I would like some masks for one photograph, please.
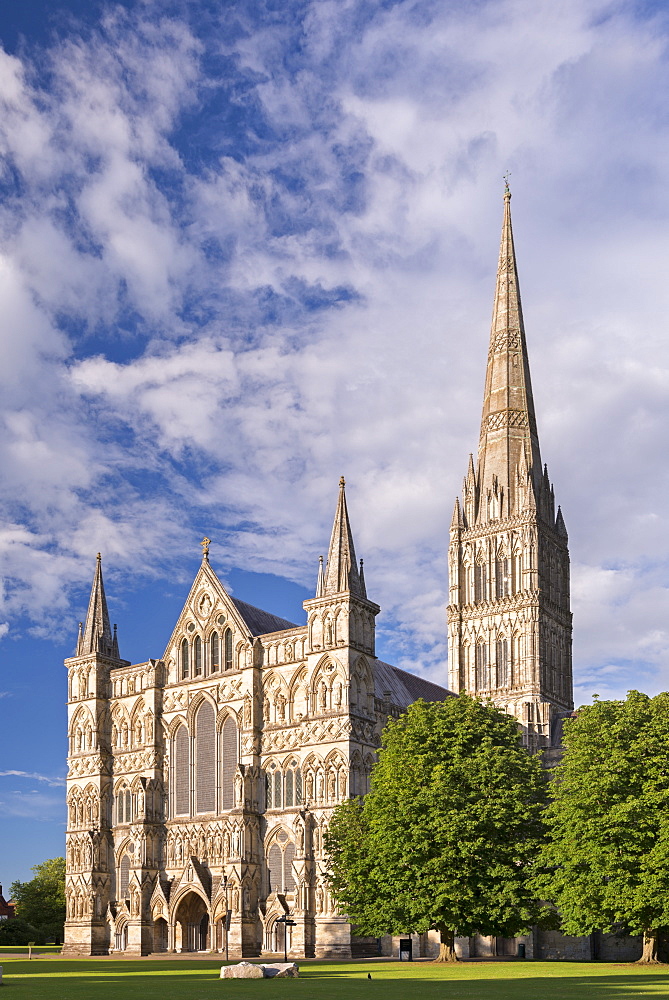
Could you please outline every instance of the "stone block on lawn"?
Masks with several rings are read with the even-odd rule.
[[[234,966],[221,966],[220,978],[226,979],[237,978],[255,979],[265,978],[263,966],[253,964],[246,962],[242,962]]]
[[[271,965],[262,965],[264,972],[265,978],[299,978],[299,968],[297,964],[293,963],[275,963]]]

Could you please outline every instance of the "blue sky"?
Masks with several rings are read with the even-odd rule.
[[[379,648],[385,659],[444,683],[448,523],[470,451],[476,448],[501,216],[502,175],[508,170],[541,444],[571,536],[576,700],[667,688],[668,563],[666,430],[668,389],[666,244],[669,207],[668,20],[666,6],[593,0],[458,2],[356,0],[103,3],[13,0],[0,5],[0,571],[0,882],[27,876],[30,865],[64,851],[65,657],[72,651],[98,549],[123,655],[136,661],[161,654],[197,566],[203,533],[212,538],[211,562],[236,595],[298,622],[328,540],[340,475],[345,473],[354,532],[371,596],[380,603]]]

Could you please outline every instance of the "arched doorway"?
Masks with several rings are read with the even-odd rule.
[[[164,918],[160,917],[154,921],[153,930],[153,952],[166,952],[168,945],[168,927],[167,922]]]
[[[117,925],[115,933],[115,944],[114,951],[124,951],[127,949],[128,941],[128,925],[126,921],[120,926]]]
[[[189,892],[184,896],[177,909],[174,922],[177,926],[176,940],[181,939],[181,952],[189,952],[205,951],[210,949],[209,932],[209,918],[206,905],[203,899],[195,892]]]

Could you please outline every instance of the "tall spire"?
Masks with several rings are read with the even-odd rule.
[[[359,597],[367,597],[361,586],[347,508],[345,493],[345,481],[343,475],[340,480],[340,486],[325,575],[323,594],[330,595],[347,591]]]
[[[115,628],[112,634],[103,581],[101,562],[101,554],[98,552],[96,566],[85,625],[83,632],[80,636],[77,647],[77,655],[80,656],[92,653],[96,653],[119,658],[118,645]]]
[[[489,491],[496,492],[496,487],[503,491],[508,510],[514,507],[518,469],[524,452],[529,460],[531,476],[537,491],[540,485],[542,470],[531,383],[513,238],[510,207],[511,195],[507,181],[504,194],[504,210],[500,252],[490,338],[478,456],[478,485],[482,501]]]

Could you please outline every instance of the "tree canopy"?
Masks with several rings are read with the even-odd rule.
[[[547,778],[538,759],[522,748],[516,720],[493,707],[463,694],[438,703],[414,702],[402,716],[386,725],[378,761],[372,772],[371,791],[364,799],[347,800],[335,810],[326,843],[329,856],[331,889],[338,904],[363,935],[440,930],[442,960],[453,960],[455,935],[492,934],[512,937],[546,916],[546,910],[536,900],[528,882],[543,834],[542,814],[547,800]]]
[[[11,895],[16,904],[16,916],[34,927],[48,939],[62,940],[66,912],[65,905],[65,859],[61,857],[48,860],[31,868],[36,877],[26,882],[14,881],[10,888]]]
[[[565,724],[564,739],[565,752],[561,765],[556,768],[552,791],[554,799],[547,814],[549,836],[541,856],[547,872],[536,879],[537,890],[556,903],[565,933],[579,935],[625,927],[632,933],[644,935],[644,961],[658,959],[658,945],[669,930],[669,693],[651,697],[632,690],[625,701],[600,701],[580,709],[576,717]]]

